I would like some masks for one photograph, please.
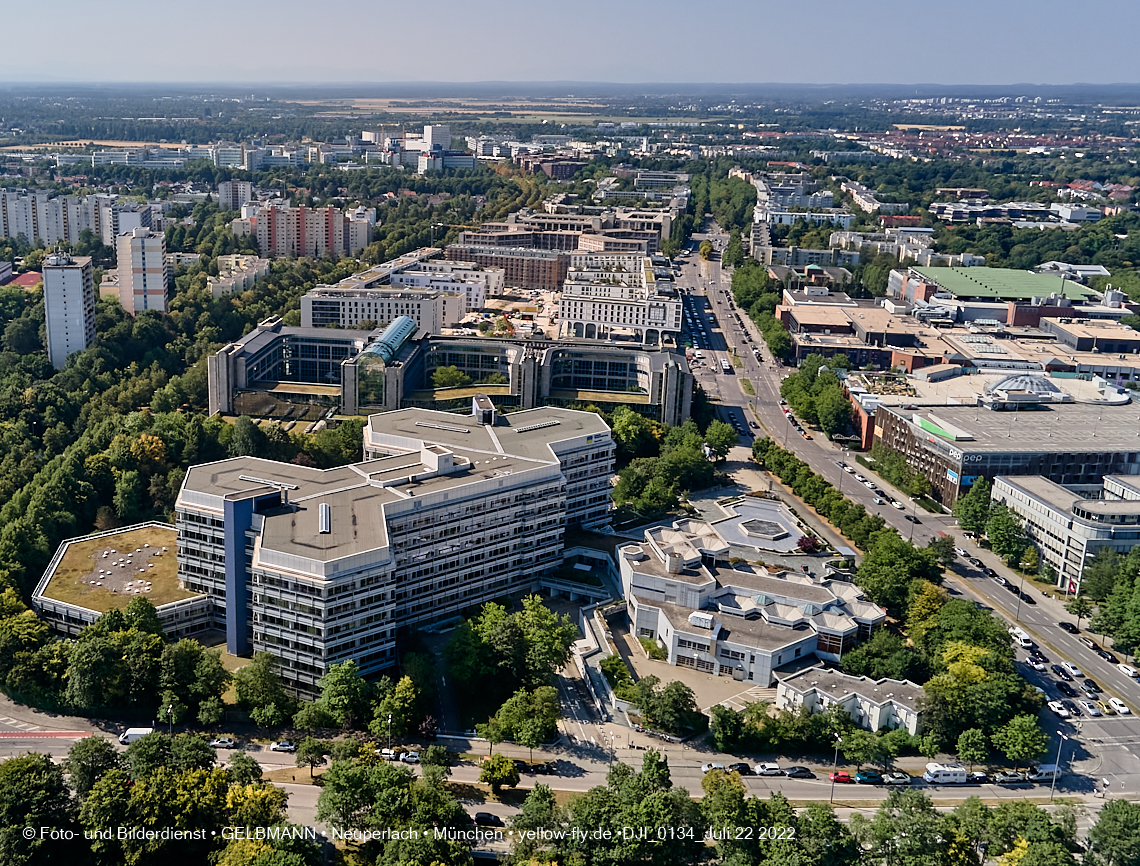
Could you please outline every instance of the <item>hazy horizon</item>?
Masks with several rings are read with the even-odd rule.
[[[414,21],[399,15],[404,7],[382,4],[334,17],[314,18],[301,0],[253,0],[240,6],[209,0],[176,10],[109,0],[96,5],[60,0],[51,7],[54,22],[80,21],[87,51],[52,52],[50,35],[44,36],[43,11],[24,4],[6,12],[6,32],[26,35],[10,40],[0,61],[0,84],[184,84],[324,86],[328,85],[376,86],[502,82],[657,85],[684,82],[724,87],[768,84],[910,86],[918,80],[956,79],[945,87],[1130,84],[1140,82],[1140,63],[1131,52],[1100,50],[1093,62],[1074,63],[1073,5],[1055,0],[992,2],[961,0],[952,7],[901,7],[876,0],[856,8],[836,0],[809,0],[793,5],[760,0],[728,0],[702,10],[676,0],[633,0],[622,5],[586,0],[571,8],[547,8],[518,0],[501,0],[492,6],[445,0],[418,9]],[[1096,10],[1101,26],[1133,20],[1136,8],[1123,0],[1104,0]]]

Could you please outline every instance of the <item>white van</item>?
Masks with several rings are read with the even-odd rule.
[[[1063,774],[1057,764],[1043,764],[1028,772],[1026,777],[1028,781],[1041,782],[1052,782]]]
[[[1131,678],[1136,678],[1138,675],[1136,669],[1126,664],[1120,663],[1117,666],[1121,673]]]
[[[1027,650],[1036,648],[1035,642],[1027,636],[1024,635],[1016,638],[1016,643],[1022,648]]]
[[[931,762],[926,765],[926,770],[923,775],[923,779],[929,784],[966,784],[968,780],[966,770],[959,765],[950,765]]]
[[[137,728],[129,728],[119,735],[119,742],[123,745],[128,745],[145,736],[154,733],[154,727],[139,727]]]

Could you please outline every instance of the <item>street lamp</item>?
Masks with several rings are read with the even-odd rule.
[[[834,792],[837,764],[837,760],[839,748],[842,741],[840,734],[835,734],[836,744],[835,749],[835,753],[833,761],[833,769],[831,775],[831,791],[829,800],[830,804],[834,802]]]
[[[169,733],[172,737],[173,711],[173,705],[172,703],[168,705],[167,713],[168,715]]]
[[[912,503],[912,517],[909,535],[909,541],[913,543],[913,535],[916,522],[916,518],[917,502],[916,497],[911,496],[910,499]]]
[[[1020,606],[1021,608],[1022,599],[1024,595],[1025,577],[1023,573],[1021,584],[1019,591],[1017,604],[1015,612],[1015,624],[1019,623]]]
[[[1064,742],[1069,738],[1058,729],[1057,733],[1060,738],[1058,745],[1057,756],[1055,763],[1056,767],[1056,771],[1053,776],[1050,791],[1050,803],[1054,802],[1053,801],[1056,779],[1060,772],[1060,764],[1061,752]]]
[[[391,754],[392,742],[392,722],[393,718],[392,714],[388,714],[388,746],[389,754]]]

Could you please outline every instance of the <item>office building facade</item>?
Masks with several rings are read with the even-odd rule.
[[[588,484],[576,486],[573,476],[579,465],[596,469],[596,485],[608,480],[614,448],[608,429],[596,414],[546,408],[499,418],[489,401],[475,399],[469,417],[413,410],[370,418],[365,440],[366,462],[324,471],[252,458],[237,458],[190,468],[176,503],[179,573],[187,588],[213,599],[216,621],[225,625],[228,651],[242,655],[265,650],[277,658],[283,678],[296,691],[311,694],[331,665],[352,659],[366,676],[393,666],[397,629],[444,620],[473,605],[536,589],[541,578],[560,564],[564,530],[572,514],[590,514]]]

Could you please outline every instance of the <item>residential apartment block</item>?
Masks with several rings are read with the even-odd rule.
[[[252,230],[256,235],[261,253],[266,256],[296,256],[353,255],[362,251],[371,241],[372,224],[366,219],[349,217],[332,206],[322,208],[294,207],[271,205],[261,209],[253,219]]]
[[[902,728],[913,736],[921,732],[921,700],[924,696],[923,688],[913,682],[888,678],[874,680],[861,676],[854,676],[823,667],[813,667],[779,680],[777,687],[776,708],[795,712],[802,707],[813,713],[829,711],[832,706],[839,706],[858,727],[873,731]]]
[[[140,227],[116,237],[117,268],[120,303],[129,314],[134,315],[146,310],[153,310],[166,314],[171,296],[172,284],[171,267],[166,255],[165,236]]]
[[[217,260],[219,275],[208,277],[207,283],[214,298],[219,298],[229,293],[240,293],[252,288],[258,278],[268,275],[271,265],[270,260],[253,255],[241,254],[220,255]]]
[[[566,278],[570,257],[568,252],[520,247],[503,247],[478,244],[460,244],[449,245],[444,252],[448,261],[470,262],[482,268],[494,268],[503,271],[505,286],[541,290],[559,290]]]
[[[95,338],[95,308],[96,298],[90,257],[72,257],[64,253],[48,255],[43,264],[44,306],[49,358],[56,369],[62,369],[70,355],[87,347]]]
[[[253,185],[250,181],[228,180],[218,183],[218,204],[224,210],[239,211],[243,205],[253,200]]]
[[[176,502],[179,574],[188,589],[210,597],[216,622],[225,625],[228,651],[237,654],[266,651],[278,658],[285,681],[297,691],[311,694],[329,666],[352,658],[367,676],[395,664],[395,633],[401,628],[443,620],[479,603],[537,589],[540,579],[560,564],[566,525],[605,517],[614,449],[608,428],[596,414],[548,408],[499,416],[488,399],[476,397],[469,416],[412,409],[371,417],[365,432],[365,462],[324,471],[243,456],[190,468]]]

